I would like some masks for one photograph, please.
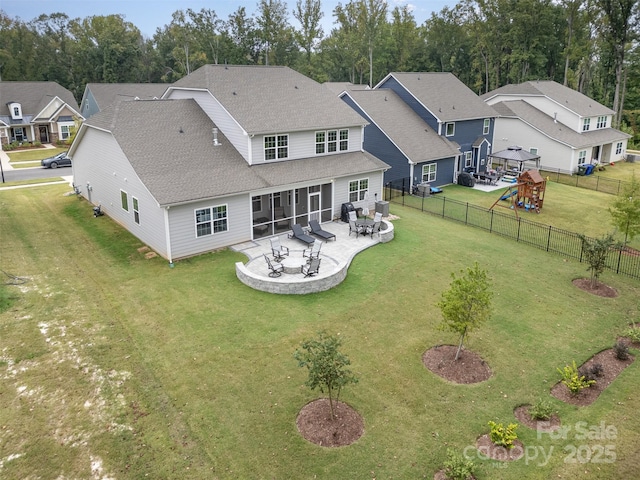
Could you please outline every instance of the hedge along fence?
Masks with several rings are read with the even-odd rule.
[[[534,247],[549,252],[575,259],[581,262],[586,261],[583,257],[582,241],[576,233],[535,222],[510,214],[500,212],[438,195],[417,196],[409,194],[409,180],[405,179],[385,184],[385,197],[388,201],[412,208],[481,229]],[[611,249],[607,257],[606,267],[613,272],[640,279],[640,253],[623,248]]]

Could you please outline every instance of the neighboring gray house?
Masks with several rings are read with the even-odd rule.
[[[20,143],[27,142],[55,143],[59,140],[66,140],[71,134],[75,124],[74,119],[82,120],[76,100],[70,91],[55,82],[35,82],[1,81],[0,86],[0,145],[16,142]]]
[[[608,163],[623,160],[625,156],[629,135],[611,127],[614,111],[576,91],[553,81],[529,81],[520,84],[503,86],[482,96],[485,102],[490,105],[499,113],[493,137],[494,150],[499,151],[514,145],[520,146],[532,153],[540,156],[541,168],[574,174],[578,169],[578,165],[585,163]]]
[[[453,183],[455,164],[459,154],[459,146],[436,132],[392,90],[387,89],[365,90],[348,90],[339,95],[343,100],[371,123],[365,127],[364,140],[364,148],[391,166],[385,173],[385,183],[398,181],[409,178],[414,180],[412,184],[427,182],[433,187]]]
[[[443,173],[443,179],[450,175],[455,181],[459,172],[465,171],[483,173],[487,167],[487,159],[492,150],[492,143],[496,111],[484,102],[456,77],[452,73],[432,72],[400,73],[389,73],[373,90],[391,89],[436,133],[451,143],[459,145],[459,154],[451,166],[452,172]],[[421,182],[420,176],[413,174],[412,183]],[[436,176],[440,179],[440,171]]]
[[[85,87],[85,89],[81,103],[81,111],[82,115],[86,120],[103,109],[119,101],[160,99],[170,84],[142,83],[88,83]]]
[[[175,260],[254,239],[288,232],[293,222],[305,226],[311,218],[326,222],[340,217],[342,203],[351,201],[361,206],[367,197],[372,210],[376,194],[382,198],[383,174],[388,165],[362,149],[365,120],[322,85],[286,67],[206,65],[172,85],[161,100],[144,100],[116,103],[84,122],[71,148],[75,184],[82,195],[171,262]]]

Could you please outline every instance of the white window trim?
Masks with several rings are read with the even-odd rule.
[[[529,149],[529,153],[533,154],[534,155],[538,155],[538,148],[536,147],[530,147]]]
[[[617,142],[616,144],[615,155],[621,155],[623,151],[623,142]]]
[[[430,183],[435,181],[437,177],[437,163],[433,162],[432,163],[424,164],[422,167],[422,182]]]
[[[587,151],[586,150],[582,150],[578,152],[578,161],[579,163],[583,163],[586,161],[587,155],[586,156]]]
[[[356,202],[364,200],[365,193],[369,190],[369,177],[349,181],[348,188],[348,194],[349,202]],[[351,185],[355,182],[357,182],[357,190],[351,190]],[[354,200],[351,198],[353,193],[358,197]],[[366,181],[366,187],[362,187],[362,183]]]
[[[127,212],[129,212],[129,204],[128,193],[125,191],[121,189],[120,191],[121,199],[120,205],[123,210]]]
[[[445,136],[448,137],[455,136],[455,122],[449,122],[445,123]],[[448,128],[450,124],[452,127],[452,133],[448,134]]]
[[[263,135],[263,150],[264,160],[268,162],[273,161],[285,159],[289,158],[289,150],[290,146],[289,141],[289,134],[272,134],[268,135]],[[282,137],[286,138],[286,156],[280,156],[279,151],[281,147],[278,144],[278,140]],[[266,139],[274,136],[275,140],[275,147],[266,147]],[[275,158],[267,159],[267,151],[272,149],[276,150],[275,151]]]
[[[488,119],[484,119],[483,126],[483,135],[488,135],[490,131],[490,119],[486,118]]]
[[[221,205],[216,205],[199,208],[194,209],[194,232],[196,238],[201,238],[215,235],[220,233],[224,233],[229,231],[229,211],[228,204],[219,204]],[[202,222],[197,222],[197,211],[208,210],[210,219]],[[206,234],[198,235],[198,225],[206,224],[208,223],[210,224],[211,232]],[[226,229],[218,232],[216,232],[214,227],[215,221],[226,220]],[[221,208],[219,207],[224,207],[226,212],[226,216],[221,218],[214,218],[214,209]]]
[[[132,210],[135,224],[141,225],[140,224],[139,201],[137,197],[133,196],[132,197]]]
[[[466,151],[465,153],[464,151],[465,159],[465,168],[473,166],[473,152],[471,151]]]
[[[590,130],[590,117],[585,117],[584,119],[583,117],[583,122],[582,131],[585,132]]]
[[[322,155],[348,151],[349,149],[349,129],[330,129],[332,130],[318,131],[314,132],[314,142],[316,155]],[[324,142],[317,142],[317,134],[324,134]],[[335,132],[335,140],[329,141],[329,135]],[[323,145],[323,152],[317,152],[318,145]],[[335,144],[335,150],[330,150],[329,148],[330,144]],[[346,138],[342,138],[342,133],[346,133]],[[343,148],[343,141],[345,144],[345,148]]]

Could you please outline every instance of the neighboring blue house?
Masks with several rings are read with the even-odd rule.
[[[394,72],[387,75],[373,90],[389,89],[396,93],[432,130],[452,144],[459,146],[458,156],[453,163],[452,181],[455,181],[458,173],[465,171],[482,173],[487,169],[487,159],[492,150],[493,131],[497,112],[473,92],[451,73],[435,73],[431,72],[403,73]],[[413,182],[420,182],[421,178],[413,173]],[[443,183],[440,176],[438,172],[438,183]],[[379,155],[372,150],[368,150],[375,155]]]
[[[364,132],[364,149],[391,166],[385,173],[384,178],[385,184],[391,182],[396,183],[406,179],[405,189],[419,183],[428,183],[433,187],[453,183],[456,163],[459,153],[458,145],[441,136],[411,109],[394,91],[386,89],[364,90],[359,88],[353,89],[348,87],[339,96],[357,112],[369,121]]]

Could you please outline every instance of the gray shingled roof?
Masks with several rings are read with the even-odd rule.
[[[257,134],[346,127],[366,124],[366,121],[343,102],[329,89],[309,78],[287,67],[275,66],[241,66],[205,65],[189,75],[175,82],[171,88],[207,89],[224,107],[248,134]]]
[[[521,162],[530,161],[540,158],[540,155],[535,155],[525,150],[518,146],[512,146],[498,152],[493,153],[488,156],[491,157]]]
[[[402,72],[393,72],[388,75],[393,77],[402,85],[434,115],[440,121],[446,122],[495,117],[497,113],[454,75],[447,72],[420,72],[416,73]]]
[[[518,97],[527,96],[545,96],[579,115],[585,117],[614,114],[614,111],[577,91],[553,81],[529,81],[519,84],[513,84],[504,86],[482,95],[481,99],[486,100],[499,95],[506,95]]]
[[[372,90],[367,84],[354,84],[351,82],[324,82],[322,85],[330,89],[334,94],[338,95],[344,91],[363,90]]]
[[[90,90],[99,108],[103,109],[118,101],[127,100],[133,100],[137,98],[141,100],[150,100],[154,98],[160,98],[171,84],[149,83],[88,83],[84,89]]]
[[[0,84],[0,115],[5,116],[11,114],[7,104],[11,102],[17,102],[21,104],[23,115],[35,115],[41,112],[51,101],[55,95],[76,111],[79,112],[79,107],[72,93],[68,90],[55,82],[34,82],[2,81]]]
[[[356,152],[280,162],[251,167],[219,130],[218,134],[219,146],[213,146],[212,129],[215,125],[193,99],[179,100],[157,100],[118,102],[87,120],[83,128],[97,127],[111,132],[139,177],[159,204],[163,206],[200,200],[284,185],[300,181],[323,179],[367,172],[388,168],[387,164],[364,152]]]
[[[551,138],[576,148],[581,148],[603,143],[610,143],[616,141],[620,141],[631,137],[628,134],[612,128],[599,129],[580,133],[559,122],[555,122],[551,117],[522,100],[516,100],[512,101],[495,103],[494,107],[502,117],[507,117],[518,118],[534,127]]]
[[[347,93],[370,118],[411,161],[415,163],[452,157],[460,153],[456,145],[439,135],[432,129],[394,92],[388,89],[378,89],[370,90],[351,91]]]

